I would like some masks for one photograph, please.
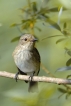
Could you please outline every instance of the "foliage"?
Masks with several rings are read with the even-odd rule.
[[[39,32],[42,31],[40,27],[37,26],[37,23],[40,22],[41,22],[41,23],[45,28],[47,23],[48,24],[49,24],[52,31],[52,27],[53,28],[59,31],[61,34],[58,34],[57,36],[57,34],[45,37],[41,40],[43,40],[56,37],[62,37],[57,39],[59,40],[56,41],[56,44],[61,43],[63,41],[67,40],[71,38],[71,33],[68,29],[68,25],[66,21],[64,22],[63,23],[62,27],[61,29],[60,20],[61,16],[64,11],[66,11],[66,10],[63,6],[50,8],[49,9],[48,4],[49,0],[47,2],[47,6],[42,6],[43,2],[46,2],[44,1],[45,0],[41,1],[41,5],[38,9],[38,5],[36,1],[32,2],[29,1],[31,0],[26,0],[28,1],[28,5],[22,8],[20,8],[20,9],[22,13],[21,18],[22,16],[21,22],[19,23],[14,23],[10,26],[12,27],[16,27],[19,28],[20,32],[24,31],[25,32],[30,33],[34,35],[36,35],[36,32],[34,32],[34,29],[37,29]],[[71,65],[71,57],[68,61],[67,59],[66,65],[67,67],[63,67],[58,69],[57,71],[61,71],[70,70],[71,68],[71,67],[68,67],[69,66]],[[53,19],[52,21],[52,16],[49,15],[54,13],[57,13],[58,19],[58,20],[56,23]],[[63,93],[67,93],[68,91],[68,95],[67,95],[68,97],[71,93],[71,90],[69,93],[67,88],[67,90],[65,90],[61,89],[63,88],[59,88],[58,90]],[[65,50],[68,55],[71,56],[71,49],[69,49],[66,47],[64,47]],[[20,38],[18,37],[15,38],[10,41],[13,42],[14,42],[18,40]]]
[[[64,10],[65,12],[66,10],[65,8],[61,6],[62,7],[56,7],[50,8],[46,7],[49,5],[45,6],[42,6],[43,2],[46,2],[44,1],[45,0],[41,1],[41,5],[39,9],[38,10],[38,5],[36,1],[32,2],[29,1],[31,0],[26,0],[28,1],[28,5],[22,8],[20,8],[20,9],[22,13],[21,17],[22,19],[21,18],[21,23],[14,23],[10,26],[12,27],[16,27],[20,30],[21,34],[23,30],[24,31],[26,32],[27,30],[27,33],[33,33],[31,34],[36,35],[36,32],[34,32],[34,29],[37,29],[38,31],[42,31],[40,27],[39,27],[35,25],[39,22],[41,22],[44,27],[46,27],[45,22],[46,24],[50,24],[50,26],[51,30],[53,28],[61,32],[61,35],[57,35],[47,36],[48,37],[41,39],[43,40],[47,38],[58,37],[60,36],[64,38],[61,38],[56,41],[56,45],[57,44],[59,43],[70,38],[71,36],[71,32],[68,31],[67,26],[67,22],[64,22],[63,24],[63,28],[60,27],[60,18]],[[56,12],[58,12],[58,16],[57,14],[58,18],[58,22],[56,22],[50,18],[53,18],[49,16],[51,14]],[[11,41],[13,42],[15,41],[18,40],[19,37],[15,38],[14,37],[14,40]],[[48,0],[47,4],[49,2]]]
[[[20,8],[20,9],[22,13],[21,18],[22,16],[21,23],[14,23],[10,26],[13,27],[19,27],[21,32],[22,30],[23,32],[23,30],[33,34],[34,35],[36,35],[36,33],[34,33],[34,29],[37,29],[38,31],[42,31],[41,28],[36,25],[38,22],[41,22],[44,27],[46,22],[47,23],[50,24],[51,27],[54,28],[62,33],[61,28],[60,27],[57,22],[56,22],[53,20],[50,19],[53,18],[49,16],[50,14],[55,12],[59,12],[59,18],[62,12],[61,9],[63,8],[61,7],[60,12],[58,7],[48,8],[47,6],[45,7],[41,5],[39,9],[38,10],[38,5],[36,1],[32,2],[29,1],[31,0],[28,0],[28,5],[22,8]],[[42,3],[46,1],[41,1],[41,4],[44,4]],[[63,41],[61,40],[59,41],[57,41],[57,43],[61,41]],[[64,24],[64,28],[65,28],[65,22]],[[63,31],[64,34],[65,32],[63,29],[64,33]],[[15,41],[18,39],[13,40]],[[62,9],[65,10],[67,9]]]
[[[68,98],[71,94],[71,88],[70,87],[66,87],[66,89],[60,88],[58,88],[58,91],[62,93],[59,97],[59,98],[65,94],[66,94],[66,99],[68,99]]]

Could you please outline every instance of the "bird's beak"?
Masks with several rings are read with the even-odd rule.
[[[37,40],[39,39],[35,38],[31,41],[34,42],[39,41]]]

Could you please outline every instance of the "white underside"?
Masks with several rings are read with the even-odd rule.
[[[29,73],[36,71],[38,71],[35,63],[33,62],[32,57],[32,56],[29,51],[19,51],[21,52],[18,51],[16,55],[14,56],[15,60],[14,58],[15,62],[15,63],[17,66],[22,72]]]

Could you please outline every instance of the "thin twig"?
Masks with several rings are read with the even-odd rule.
[[[60,84],[71,84],[71,80],[69,79],[65,79],[57,78],[47,77],[43,76],[39,77],[40,76],[34,76],[32,80],[34,81],[41,82],[53,83]],[[14,73],[10,73],[5,71],[0,71],[0,76],[3,77],[10,78],[14,79],[15,78],[15,74]],[[18,78],[20,80],[24,80],[28,81],[29,80],[29,76],[23,75],[19,75]]]

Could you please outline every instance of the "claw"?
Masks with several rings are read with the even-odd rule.
[[[17,83],[19,73],[18,71],[15,75],[15,79]]]
[[[32,80],[35,72],[33,73],[29,76],[30,83]]]
[[[33,78],[33,74],[32,73],[29,77],[30,82],[31,82]]]

